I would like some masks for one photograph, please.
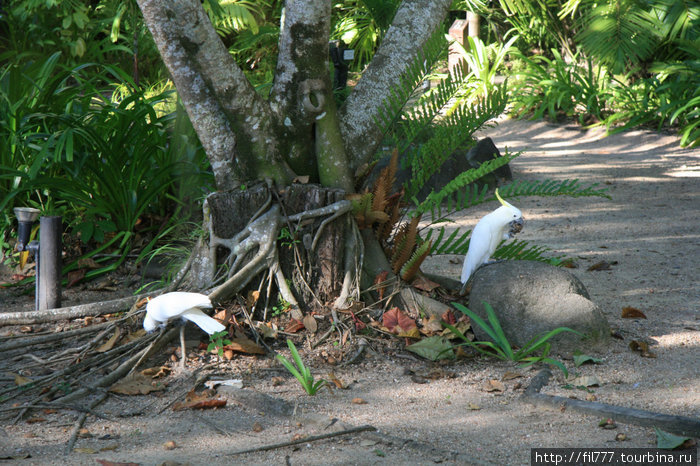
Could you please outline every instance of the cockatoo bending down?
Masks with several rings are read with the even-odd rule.
[[[499,244],[502,240],[511,238],[523,229],[524,221],[521,211],[502,199],[496,189],[496,196],[502,205],[494,211],[481,218],[473,230],[471,236],[468,251],[465,259],[461,276],[462,292],[465,290],[467,281],[479,266],[487,263]]]
[[[185,321],[190,321],[194,323],[207,333],[211,335],[226,329],[224,325],[204,313],[201,309],[211,309],[213,306],[208,296],[199,293],[183,292],[171,292],[156,297],[148,301],[146,308],[147,312],[143,322],[144,329],[149,333],[154,331],[159,327],[165,327],[168,321],[179,318]],[[184,333],[184,322],[180,329],[181,351],[181,367],[184,367],[185,354]]]

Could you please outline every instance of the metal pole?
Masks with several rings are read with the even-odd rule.
[[[38,289],[37,310],[43,310],[57,308],[61,306],[61,252],[62,218],[59,216],[45,216],[40,218],[40,235],[39,254],[37,263],[39,266],[37,282]]]

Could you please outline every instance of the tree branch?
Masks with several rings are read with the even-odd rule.
[[[157,0],[138,0],[139,5],[163,60],[170,73],[194,127],[209,157],[218,189],[223,190],[232,189],[244,180],[259,178],[272,178],[282,186],[292,180],[293,172],[281,159],[273,125],[273,119],[269,106],[255,91],[222,43],[198,0],[173,0],[165,2]]]
[[[341,130],[345,144],[346,152],[353,155],[350,165],[353,171],[368,160],[370,156],[374,154],[382,136],[380,129],[374,120],[377,116],[385,98],[391,95],[392,89],[399,85],[401,78],[412,61],[407,58],[414,55],[423,45],[440,25],[447,13],[452,0],[404,0],[396,14],[393,22],[376,54],[357,85],[340,110]]]

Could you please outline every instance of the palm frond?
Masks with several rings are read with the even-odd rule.
[[[660,39],[658,32],[661,28],[659,20],[650,12],[644,9],[635,0],[615,0],[598,5],[582,18],[581,24],[582,30],[576,37],[586,52],[592,57],[598,58],[610,68],[613,73],[621,73],[628,64],[636,64],[651,56]]]

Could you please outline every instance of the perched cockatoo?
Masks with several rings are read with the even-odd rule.
[[[473,230],[471,236],[468,251],[465,259],[461,276],[462,292],[469,278],[480,265],[488,263],[491,256],[495,251],[498,245],[502,240],[511,238],[522,230],[524,222],[521,211],[502,199],[496,189],[495,193],[502,206],[481,218]]]
[[[181,351],[182,349],[181,366],[184,370],[185,351],[184,334],[184,321],[190,321],[194,323],[207,333],[211,335],[226,329],[224,325],[204,313],[201,309],[211,309],[213,306],[208,296],[199,293],[183,292],[169,292],[149,300],[146,307],[146,315],[143,322],[144,329],[148,332],[152,332],[159,327],[165,327],[168,321],[176,319],[183,319],[183,324],[180,329]]]

